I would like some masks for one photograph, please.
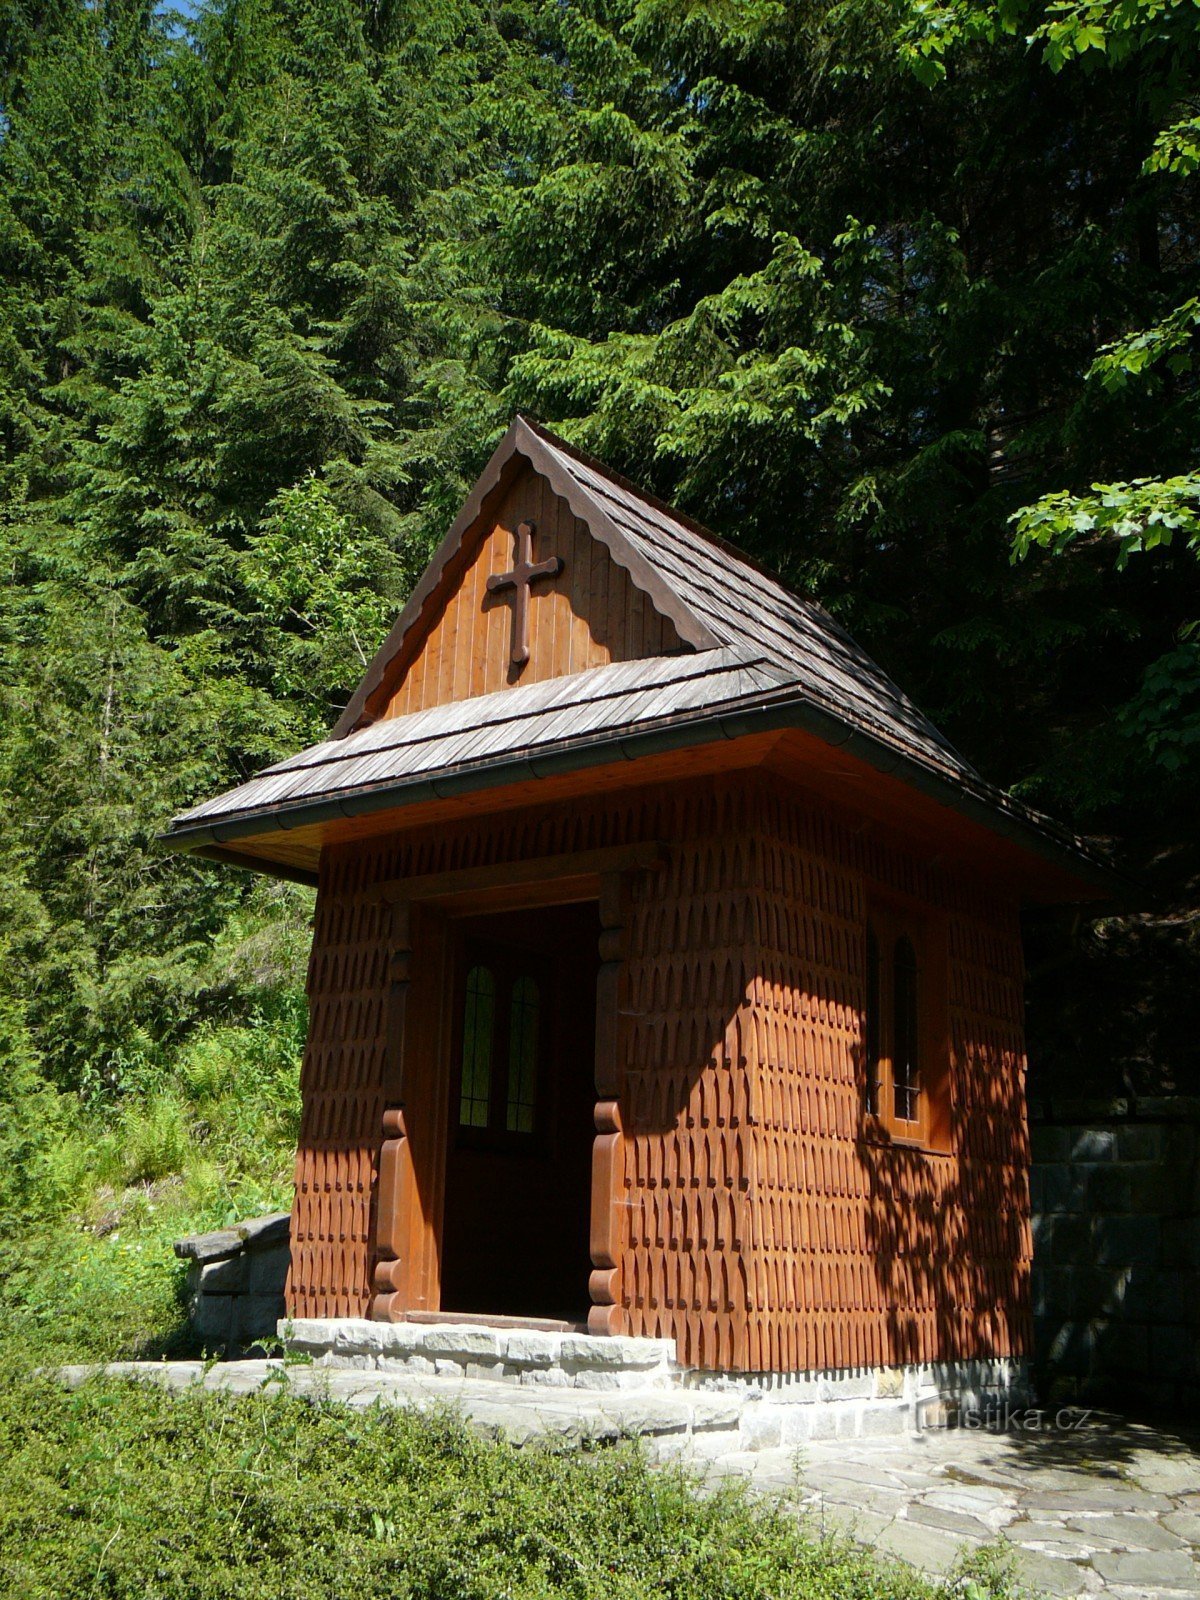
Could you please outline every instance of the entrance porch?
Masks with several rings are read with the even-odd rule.
[[[385,1021],[384,1102],[376,1195],[370,1219],[375,1266],[369,1316],[380,1322],[465,1321],[567,1332],[611,1333],[617,1298],[617,1227],[621,1138],[617,1091],[618,987],[621,967],[622,911],[630,877],[655,870],[666,857],[657,845],[636,845],[443,872],[381,885],[377,892],[389,912],[390,969]]]

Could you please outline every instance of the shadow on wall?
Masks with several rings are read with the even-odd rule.
[[[1021,1124],[1015,1097],[1020,1093],[1017,1071],[998,1072],[969,1045],[960,1049],[954,1113],[954,1156],[935,1156],[903,1146],[857,1145],[858,1158],[868,1177],[867,1242],[887,1319],[892,1360],[906,1364],[930,1360],[930,1351],[957,1352],[964,1357],[1003,1356],[1030,1348],[1030,1298],[1025,1265],[1029,1248],[1023,1138],[1016,1136]]]
[[[758,944],[740,922],[754,910],[716,907],[712,927],[655,929],[632,949],[627,1002],[631,1025],[623,1098],[628,1190],[630,1332],[675,1338],[688,1364],[749,1371],[819,1371],[1007,1357],[1030,1349],[1027,1151],[1022,1129],[1019,1030],[978,1021],[964,999],[957,1008],[955,1154],[947,1156],[859,1138],[863,1083],[853,922],[844,918],[845,942],[821,967],[808,952],[833,919],[805,910],[782,958]],[[666,916],[665,896],[651,914]]]
[[[1124,1411],[1170,1411],[1200,1418],[1200,1098],[1178,1096],[1106,1101],[1055,1101],[1031,1104],[1036,1379],[1046,1399],[1105,1403]]]

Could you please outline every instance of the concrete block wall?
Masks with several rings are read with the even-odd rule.
[[[1200,1414],[1200,1098],[1172,1097],[1127,1101],[1054,1100],[1030,1103],[1034,1256],[1035,1377],[1042,1399],[1102,1402],[1124,1410],[1146,1408]]]
[[[284,1294],[290,1254],[289,1240],[290,1214],[279,1213],[241,1223],[232,1228],[180,1240],[175,1243],[175,1254],[189,1263],[187,1287],[189,1326],[193,1335],[206,1346],[238,1351],[262,1339],[274,1339],[277,1323],[284,1313]]]

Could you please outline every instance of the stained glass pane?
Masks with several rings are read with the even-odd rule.
[[[901,937],[896,943],[893,957],[894,1009],[893,1085],[894,1101],[894,1116],[897,1120],[914,1123],[918,1120],[919,1096],[917,962],[913,945],[907,937]]]
[[[463,1044],[459,1122],[462,1127],[486,1128],[489,1120],[492,1045],[495,983],[491,969],[481,965],[471,968],[467,975],[463,1024]]]
[[[517,979],[513,986],[511,1002],[506,1117],[506,1127],[509,1132],[530,1133],[534,1130],[537,1070],[537,1051],[539,1016],[539,994],[536,980],[526,975]]]

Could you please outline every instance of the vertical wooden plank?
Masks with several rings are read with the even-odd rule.
[[[564,571],[553,581],[536,587],[540,603],[553,617],[553,635],[550,649],[543,652],[540,678],[564,675],[570,671],[571,635],[571,611],[569,589],[574,562],[573,557],[571,519],[564,517],[565,506],[550,490],[548,485],[543,485],[543,513],[548,527],[552,528],[552,538],[546,548],[546,553],[558,555],[564,561]]]
[[[492,569],[493,547],[493,535],[489,534],[481,546],[475,566],[476,578],[473,639],[469,684],[470,696],[486,693],[490,658],[489,654],[494,623],[487,598],[486,579]]]
[[[457,612],[455,632],[456,649],[450,699],[455,701],[471,697],[476,640],[480,622],[480,563],[477,552],[465,572],[456,600]]]
[[[605,625],[605,637],[609,659],[615,661],[624,660],[624,635],[628,581],[626,572],[609,558],[608,570],[608,588]]]
[[[564,525],[569,532],[573,567],[569,592],[571,611],[571,633],[570,670],[578,673],[592,666],[588,620],[591,604],[590,587],[593,541],[582,523],[569,513],[565,518]]]
[[[567,513],[567,508],[555,496],[551,496],[556,522],[556,549],[564,563],[563,571],[551,587],[557,612],[556,630],[555,675],[566,675],[572,672],[574,615],[572,600],[572,586],[577,578],[573,520]]]
[[[535,601],[552,621],[550,635],[539,662],[539,680],[561,675],[569,670],[570,636],[570,608],[567,590],[568,574],[566,569],[550,582],[534,585]],[[551,534],[539,554],[558,555],[564,562],[564,569],[571,567],[571,554],[569,533],[564,547],[560,522],[560,502],[543,483],[541,494],[543,518]]]
[[[431,687],[434,698],[429,702],[435,704],[446,704],[454,698],[454,674],[459,622],[464,613],[463,591],[461,585],[451,596],[440,621],[436,649],[431,664]]]
[[[592,554],[589,578],[589,609],[588,614],[590,647],[589,664],[598,665],[607,663],[611,658],[609,646],[610,635],[608,625],[608,595],[612,564],[607,550],[600,541],[585,533],[585,537],[590,540]]]
[[[482,682],[476,692],[485,693],[503,687],[507,680],[511,621],[509,605],[492,598],[487,615],[488,623]],[[508,570],[513,546],[513,533],[519,519],[511,494],[506,501],[502,519],[498,521],[490,537],[488,555],[488,572],[494,574]]]
[[[530,683],[549,675],[549,662],[553,655],[556,617],[554,598],[546,592],[550,585],[531,585],[529,596],[529,625],[530,659],[515,681]],[[526,502],[531,520],[535,523],[534,560],[541,560],[549,553],[554,531],[549,526],[549,497],[545,480],[531,475]]]
[[[640,658],[643,648],[643,633],[645,614],[650,607],[643,592],[627,579],[626,587],[627,595],[627,606],[623,641],[624,659],[631,660]]]

